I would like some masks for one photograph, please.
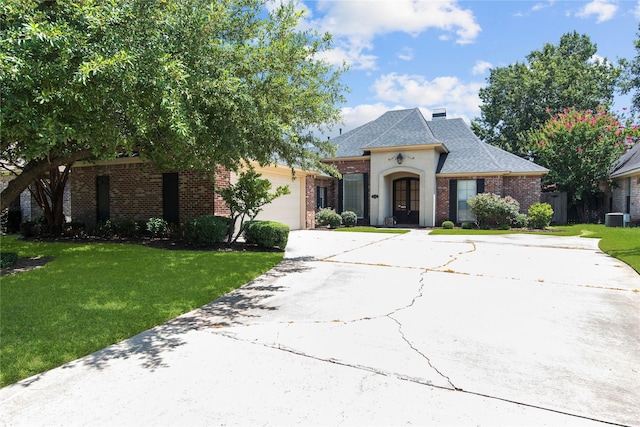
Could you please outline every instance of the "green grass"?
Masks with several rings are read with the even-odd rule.
[[[575,224],[577,225],[566,226],[550,227],[549,231],[539,232],[532,231],[524,232],[516,230],[471,230],[455,229],[451,230],[439,229],[434,229],[430,234],[451,235],[473,235],[506,234],[522,233],[561,236],[578,236],[601,239],[599,243],[599,248],[604,252],[626,263],[640,273],[640,228],[617,228],[594,224]]]
[[[39,269],[2,277],[0,283],[0,386],[4,386],[86,355],[139,333],[218,298],[267,271],[281,261],[284,253],[268,252],[232,252],[165,250],[129,244],[87,244],[26,242],[10,236],[3,236],[1,242],[2,250],[16,252],[22,257],[51,256],[55,259]]]
[[[369,226],[357,226],[355,227],[343,227],[335,229],[334,231],[343,232],[366,232],[373,233],[394,234],[404,234],[409,232],[410,230],[406,229],[384,228],[380,228]]]

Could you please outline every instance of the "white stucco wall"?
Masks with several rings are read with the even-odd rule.
[[[414,150],[404,150],[380,151],[371,153],[370,194],[379,196],[376,198],[372,197],[370,207],[370,219],[372,225],[384,225],[385,219],[393,215],[393,190],[392,186],[393,180],[406,177],[417,177],[420,181],[419,226],[434,226],[435,222],[434,213],[434,198],[436,190],[436,180],[435,173],[440,153],[431,147]],[[397,163],[396,158],[398,153],[402,153],[403,159],[402,165]]]

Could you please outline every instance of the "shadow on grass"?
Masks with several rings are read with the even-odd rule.
[[[71,369],[80,364],[102,370],[113,360],[134,358],[140,360],[143,368],[153,370],[167,366],[163,360],[163,355],[187,343],[182,336],[189,331],[198,331],[213,328],[221,328],[242,324],[245,319],[260,317],[261,312],[277,310],[274,306],[268,304],[266,300],[278,293],[284,291],[285,287],[277,285],[273,280],[287,275],[305,272],[313,268],[306,262],[314,260],[310,257],[286,258],[279,264],[264,274],[240,288],[206,305],[144,332],[73,362],[64,365],[62,369]],[[40,375],[22,385],[27,386],[39,380]]]

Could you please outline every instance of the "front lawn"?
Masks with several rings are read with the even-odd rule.
[[[86,355],[146,330],[216,299],[250,281],[278,264],[284,256],[282,252],[229,252],[156,249],[134,244],[92,243],[56,243],[26,242],[11,236],[2,236],[1,247],[3,251],[18,252],[20,257],[54,257],[42,268],[1,277],[0,286],[0,386],[4,386]]]
[[[595,224],[575,224],[577,225],[551,227],[546,231],[526,231],[526,233],[559,236],[580,236],[601,239],[599,243],[599,248],[603,251],[612,256],[623,261],[640,273],[640,227],[632,228],[618,228]],[[465,235],[506,234],[521,233],[524,231],[514,230],[474,230],[454,229],[450,230],[442,229],[435,229],[430,234],[452,234]]]
[[[370,226],[358,226],[354,227],[341,227],[334,230],[340,232],[366,232],[371,233],[394,234],[404,234],[409,232],[411,230],[407,229],[385,228],[374,227]]]

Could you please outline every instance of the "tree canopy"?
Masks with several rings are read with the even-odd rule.
[[[586,221],[590,219],[587,210],[589,199],[602,193],[599,184],[608,182],[612,184],[609,175],[615,163],[623,153],[634,145],[640,136],[640,130],[629,123],[623,123],[616,117],[603,109],[595,110],[580,110],[571,107],[558,114],[554,114],[538,129],[527,133],[530,150],[533,154],[535,162],[549,169],[549,173],[543,177],[543,185],[554,185],[558,191],[566,191],[569,195],[571,203],[576,206],[581,220]]]
[[[235,171],[243,162],[255,161],[262,165],[278,162],[304,167],[321,167],[319,159],[331,155],[332,145],[310,136],[309,129],[334,124],[340,119],[339,107],[346,89],[339,80],[345,68],[334,68],[317,56],[331,47],[331,36],[297,28],[302,14],[286,3],[268,12],[262,0],[103,0],[83,1],[61,0],[5,0],[0,7],[4,27],[0,39],[0,94],[3,103],[0,113],[0,160],[22,170],[1,195],[2,210],[36,178],[46,171],[84,159],[112,159],[117,153],[137,154],[164,169],[193,168],[210,172],[221,166]]]
[[[631,60],[626,59],[621,60],[624,68],[624,77],[621,83],[621,92],[624,94],[631,93],[631,109],[633,113],[640,114],[640,25],[639,23],[637,37],[634,41],[634,45],[636,52],[636,56]]]
[[[477,136],[486,142],[525,158],[529,156],[525,132],[539,128],[549,117],[548,110],[554,114],[573,107],[580,110],[594,110],[601,106],[609,107],[612,103],[617,82],[622,69],[605,60],[594,59],[597,49],[588,36],[574,32],[562,35],[558,46],[547,42],[541,50],[533,51],[526,57],[526,61],[492,69],[487,80],[488,85],[480,90],[479,95],[483,103],[480,107],[481,115],[472,122],[472,127]]]

